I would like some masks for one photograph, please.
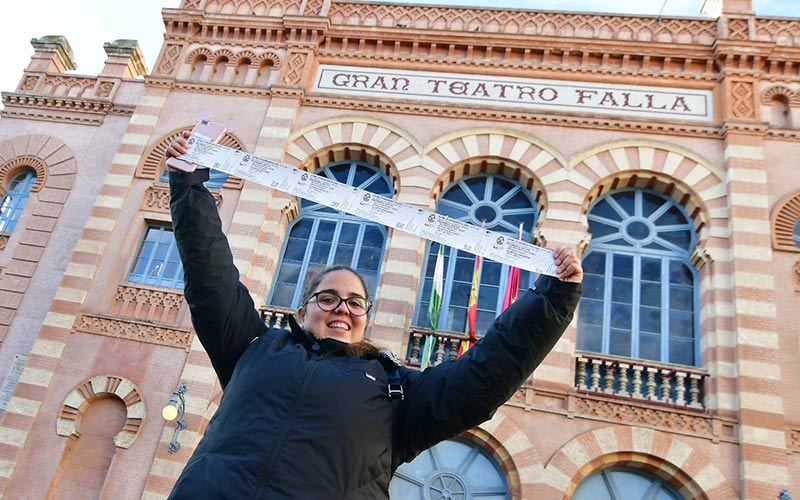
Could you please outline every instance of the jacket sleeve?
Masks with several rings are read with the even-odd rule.
[[[446,362],[421,372],[404,370],[403,381],[408,394],[398,411],[395,430],[395,457],[399,462],[408,461],[421,452],[439,442],[459,434],[491,418],[497,408],[510,398],[552,349],[571,321],[581,293],[581,284],[562,282],[554,277],[542,276],[537,280],[536,288],[525,293],[497,319],[484,337],[458,360]]]
[[[199,169],[193,173],[170,172],[170,205],[174,234],[184,271],[184,295],[190,309],[193,326],[210,359],[223,387],[227,385],[237,361],[252,339],[264,332],[266,328],[257,311],[246,287],[239,281],[239,277],[227,239],[223,233],[214,198],[202,183],[208,179],[208,169]]]

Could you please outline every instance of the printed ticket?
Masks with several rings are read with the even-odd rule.
[[[357,216],[452,247],[499,262],[533,272],[555,276],[556,267],[552,251],[424,209],[418,208],[327,178],[217,144],[201,137],[192,136],[189,140],[189,150],[179,158],[204,167],[211,168]]]

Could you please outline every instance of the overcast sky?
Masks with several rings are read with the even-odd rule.
[[[49,35],[65,35],[71,46],[78,69],[73,73],[95,75],[101,70],[106,57],[102,44],[118,39],[137,39],[142,47],[147,67],[152,70],[163,40],[163,24],[160,13],[162,7],[178,7],[181,0],[147,0],[125,1],[92,0],[5,0],[2,7],[3,24],[0,34],[0,91],[14,91],[33,52],[29,39]],[[663,16],[702,16],[698,13],[701,0],[440,0],[407,2],[386,0],[398,3],[466,5],[502,7],[530,9],[658,15],[663,8]],[[753,0],[753,8],[759,15],[800,17],[800,2],[796,0]]]

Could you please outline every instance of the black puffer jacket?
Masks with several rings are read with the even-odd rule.
[[[208,353],[225,391],[222,402],[171,494],[170,499],[239,499],[365,500],[388,499],[388,484],[396,467],[436,443],[456,435],[489,419],[497,407],[509,398],[549,352],[570,321],[580,295],[580,286],[544,277],[537,282],[537,290],[527,292],[497,320],[485,337],[457,361],[444,363],[422,372],[392,366],[376,356],[361,359],[345,356],[342,343],[329,339],[317,341],[295,325],[292,331],[266,329],[247,290],[241,283],[211,195],[202,185],[208,174],[204,169],[192,174],[170,173],[171,205],[174,230],[185,272],[185,297],[190,307],[194,329]],[[388,395],[389,374],[397,369],[406,399],[393,402]]]

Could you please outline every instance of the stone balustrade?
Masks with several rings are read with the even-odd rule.
[[[270,328],[289,329],[288,317],[296,312],[294,309],[270,305],[264,305],[259,308],[259,312],[266,325]]]
[[[578,353],[576,360],[575,385],[579,392],[602,394],[617,398],[662,404],[674,407],[705,411],[703,387],[703,383],[708,374],[696,368],[660,363],[648,360],[621,358],[603,355],[584,353]]]
[[[444,361],[456,359],[462,343],[467,335],[464,333],[449,331],[439,331],[433,334],[430,329],[417,328],[413,328],[410,333],[409,349],[406,358],[406,366],[419,367],[421,364],[421,356],[423,347],[426,339],[432,335],[434,336],[434,342],[433,347],[429,361],[429,366],[434,366]]]

